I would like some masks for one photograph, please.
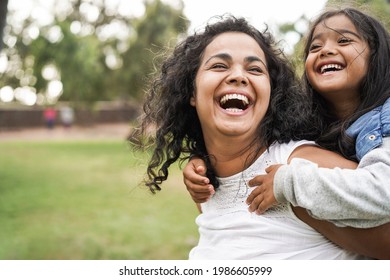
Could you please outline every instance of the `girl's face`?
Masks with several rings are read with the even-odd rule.
[[[367,43],[358,32],[355,26],[349,18],[344,15],[337,15],[327,19],[316,26],[314,30],[313,35],[305,65],[306,76],[313,88],[332,104],[352,104],[355,108],[359,103],[359,87],[367,72],[369,61],[370,50]]]
[[[253,137],[257,127],[267,111],[270,99],[270,81],[264,53],[257,42],[247,34],[238,32],[226,32],[215,37],[205,49],[196,78],[195,94],[191,99],[191,105],[195,107],[201,124],[205,141],[222,136],[239,136],[243,135]]]

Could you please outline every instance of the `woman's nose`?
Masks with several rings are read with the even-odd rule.
[[[242,69],[233,69],[231,73],[227,78],[227,82],[231,84],[234,83],[238,85],[247,85],[248,83],[248,79],[244,70]]]

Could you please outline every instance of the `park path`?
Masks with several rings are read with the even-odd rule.
[[[81,140],[85,139],[94,140],[103,139],[114,140],[121,139],[125,140],[130,132],[130,127],[128,123],[114,123],[110,124],[95,124],[95,125],[86,127],[82,126],[74,126],[70,128],[65,128],[61,126],[58,126],[51,130],[47,129],[46,127],[36,128],[31,128],[8,130],[0,130],[0,141],[8,141],[19,140],[23,141],[52,140]]]

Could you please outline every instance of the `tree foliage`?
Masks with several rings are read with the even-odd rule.
[[[80,37],[70,32],[69,21],[57,22],[64,38],[58,42],[51,43],[48,39],[41,36],[32,42],[29,47],[30,53],[34,58],[35,63],[33,68],[36,75],[37,80],[34,86],[38,92],[43,92],[47,86],[47,80],[42,76],[42,72],[45,66],[49,65],[53,65],[60,70],[60,76],[63,86],[63,91],[62,100],[73,101],[74,103],[83,102],[91,103],[96,100],[100,100],[104,99],[105,90],[102,87],[102,80],[106,69],[102,61],[101,44],[95,36],[91,35]]]
[[[146,11],[143,17],[135,20],[134,25],[137,34],[133,37],[128,50],[122,54],[123,62],[123,69],[117,70],[121,72],[117,74],[118,84],[120,87],[120,93],[125,96],[132,96],[137,98],[141,97],[148,82],[148,77],[153,74],[155,67],[157,67],[161,61],[162,55],[169,47],[170,43],[176,44],[178,34],[184,34],[188,27],[189,21],[182,15],[182,9],[175,10],[159,1],[146,3]]]
[[[116,10],[105,5],[105,1],[74,0],[69,2],[69,6],[66,12],[60,12],[53,10],[53,20],[50,24],[39,26],[36,19],[31,15],[22,22],[15,25],[10,19],[4,30],[4,47],[2,56],[7,58],[7,69],[0,74],[0,88],[6,85],[14,88],[29,87],[46,97],[46,101],[50,101],[48,92],[51,80],[59,80],[62,84],[62,93],[59,100],[69,101],[75,104],[91,104],[96,101],[119,99],[141,99],[145,79],[153,70],[154,58],[158,52],[165,48],[170,41],[176,41],[180,34],[186,33],[189,23],[183,13],[183,5],[173,7],[158,0],[144,0],[145,11],[144,15],[138,18],[132,16],[121,14],[119,5]],[[17,17],[17,11],[8,10],[8,18]],[[45,74],[49,68],[52,74],[49,79]],[[95,11],[90,17],[88,10]]]
[[[1,39],[3,35],[3,30],[5,23],[6,16],[7,14],[7,10],[8,0],[1,0],[0,3],[0,51],[2,48],[2,41]]]

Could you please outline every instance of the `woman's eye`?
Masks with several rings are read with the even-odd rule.
[[[249,68],[249,70],[250,72],[263,73],[263,72],[262,68],[258,67],[253,67]]]
[[[217,64],[215,64],[210,67],[210,69],[225,69],[228,67],[226,65],[219,63]]]
[[[342,44],[350,43],[352,40],[348,38],[344,37],[340,39],[339,40],[338,42]]]

